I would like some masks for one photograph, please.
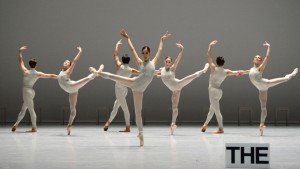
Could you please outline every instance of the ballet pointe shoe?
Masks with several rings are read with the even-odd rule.
[[[105,132],[106,131],[107,131],[109,127],[110,123],[110,122],[107,121],[103,128]]]
[[[207,69],[208,71],[209,66],[209,65],[210,64],[206,63],[203,70],[203,73],[206,73]]]
[[[99,70],[98,68],[97,72],[99,76],[100,74],[103,70],[104,69],[104,65],[102,63],[99,67]]]
[[[97,76],[99,76],[96,69],[93,67],[89,67],[89,71]]]
[[[144,145],[144,141],[143,132],[139,132],[138,136],[137,137],[139,138],[140,142],[140,146],[143,147]]]
[[[12,129],[10,130],[13,132],[15,132],[17,127],[17,125],[13,125]]]
[[[295,76],[298,72],[298,68],[295,68],[292,73],[285,76],[286,77],[289,79],[290,79]]]
[[[171,135],[173,135],[175,130],[177,127],[178,126],[174,123],[172,123],[170,129],[171,131]]]
[[[206,131],[207,127],[208,126],[204,124],[202,127],[201,131],[204,132]]]
[[[37,129],[36,128],[32,128],[32,129],[25,131],[28,133],[32,133],[37,132]]]
[[[71,133],[72,125],[69,125],[68,123],[67,128],[67,134],[70,135]]]
[[[224,129],[223,128],[219,128],[219,129],[213,132],[213,134],[223,134],[224,133]]]
[[[130,132],[130,126],[126,126],[125,128],[119,131],[120,132]]]
[[[259,126],[260,136],[263,136],[263,133],[266,126],[263,124]]]

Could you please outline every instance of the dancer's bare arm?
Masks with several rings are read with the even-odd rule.
[[[184,48],[184,46],[180,43],[176,43],[177,47],[181,49],[175,61],[174,62],[174,63],[171,67],[170,69],[174,72],[175,72],[178,65],[181,59]]]
[[[165,39],[171,36],[172,35],[168,33],[168,30],[160,39],[160,41],[157,53],[156,54],[152,61],[156,66],[157,63],[159,58],[160,58],[163,48],[163,44]]]
[[[19,50],[19,61],[20,65],[23,75],[25,75],[28,69],[25,67],[23,60],[23,54],[22,56],[23,50],[26,50],[27,48],[27,46],[22,46]]]
[[[137,65],[140,66],[142,63],[143,62],[139,57],[133,45],[129,36],[125,30],[126,29],[122,29],[120,32],[120,33],[123,37],[127,39],[128,44],[133,54]]]

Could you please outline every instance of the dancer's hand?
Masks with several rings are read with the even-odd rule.
[[[29,47],[25,46],[23,46],[18,50],[22,51],[27,49]]]
[[[167,38],[171,36],[170,32],[169,34],[168,32],[168,30],[161,38],[162,42],[163,41]]]
[[[184,49],[184,46],[179,42],[175,44],[177,45],[176,46],[182,50]]]
[[[115,44],[118,46],[122,44],[122,39],[121,39]]]
[[[82,52],[82,49],[79,45],[77,48],[79,52]]]
[[[270,47],[270,45],[266,40],[263,45],[264,46]]]
[[[209,45],[209,46],[213,46],[217,44],[218,42],[219,41],[216,40],[212,41]]]
[[[129,36],[125,30],[126,29],[122,29],[120,32],[120,34],[124,37],[128,39],[129,37]]]

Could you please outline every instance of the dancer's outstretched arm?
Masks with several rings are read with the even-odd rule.
[[[25,67],[23,60],[23,58],[22,54],[23,50],[26,50],[27,48],[27,46],[22,46],[19,50],[19,61],[20,65],[23,75],[25,75],[28,69]]]
[[[70,66],[66,71],[67,74],[70,75],[72,74],[73,70],[75,67],[77,63],[80,58],[82,52],[82,48],[79,46],[78,47],[77,46],[78,52]]]
[[[141,74],[140,73],[140,71],[136,69],[132,68],[132,72],[131,70],[132,74],[137,75]]]
[[[123,44],[122,43],[122,39],[121,39],[116,43],[115,47],[114,56],[115,65],[117,70],[119,69],[122,64],[120,60],[119,59],[119,45]]]
[[[207,57],[209,66],[210,66],[211,72],[214,72],[216,66],[215,65],[213,62],[212,57],[212,47],[217,44],[217,42],[219,41],[215,40],[213,41],[209,44],[209,45],[207,53]]]
[[[264,71],[265,68],[267,64],[270,57],[270,44],[265,41],[265,44],[264,42],[263,46],[267,46],[267,50],[266,55],[262,63],[259,67],[259,69],[261,72]]]
[[[159,57],[160,58],[163,48],[163,43],[165,39],[171,36],[172,35],[168,33],[168,30],[160,39],[160,41],[157,53],[156,54],[152,61],[154,61],[152,62],[156,65],[158,61]]]
[[[42,72],[38,72],[38,77],[41,78],[50,78],[57,79],[57,75],[55,74],[46,74]]]
[[[170,70],[171,68],[171,71],[175,72],[179,62],[180,62],[184,48],[184,46],[180,43],[176,43],[177,47],[181,49],[175,61],[174,60],[174,64],[171,66]]]
[[[140,66],[142,63],[143,62],[139,57],[133,45],[129,36],[125,30],[126,29],[122,29],[120,32],[121,35],[126,38],[129,46],[133,54],[137,65]]]

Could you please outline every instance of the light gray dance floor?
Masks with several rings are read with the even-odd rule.
[[[120,133],[117,131],[124,126],[111,126],[107,132],[103,131],[102,126],[92,125],[87,126],[79,125],[74,125],[71,136],[67,136],[65,126],[60,125],[48,126],[43,125],[38,128],[38,133],[24,133],[30,126],[25,126],[19,127],[15,133],[10,132],[10,126],[0,127],[0,169],[43,169],[68,168],[72,169],[91,168],[120,168],[125,169],[160,168],[165,169],[170,168],[174,169],[179,168],[192,169],[190,168],[204,169],[213,168],[211,169],[225,168],[225,143],[270,143],[270,166],[275,169],[300,168],[300,137],[299,126],[267,126],[264,137],[259,137],[258,126],[225,126],[225,134],[217,135],[210,133],[217,128],[213,125],[208,128],[206,133],[201,133],[200,129],[200,125],[189,126],[183,125],[177,128],[174,135],[170,137],[169,126],[145,126],[144,132],[145,142],[145,147],[139,147],[139,141],[137,137],[137,131],[136,127],[132,127],[132,133]]]

